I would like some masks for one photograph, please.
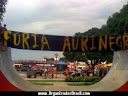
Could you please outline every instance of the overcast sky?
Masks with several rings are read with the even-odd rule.
[[[93,27],[95,27],[99,28],[104,24],[106,24],[106,22],[109,16],[116,12],[119,12],[122,7],[127,3],[127,0],[8,0],[7,9],[7,13],[6,11],[4,19],[2,24],[6,23],[7,25],[8,30],[18,31],[23,32],[40,34],[44,34],[57,35],[71,36],[75,34],[77,32],[84,32]],[[17,59],[24,60],[42,60],[43,56],[48,57],[54,57],[55,52],[47,51],[49,52],[36,51],[13,49],[12,50],[12,59],[15,60],[19,60]],[[61,52],[57,52],[59,55],[59,57],[63,57]]]

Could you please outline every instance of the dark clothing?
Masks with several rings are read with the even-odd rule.
[[[0,27],[0,42],[4,41],[3,40],[3,29],[4,28]]]
[[[100,70],[99,72],[99,76],[102,77],[102,72],[104,71]]]
[[[85,76],[86,70],[81,70],[82,77],[84,78]]]
[[[80,76],[80,73],[78,73],[78,76]]]
[[[106,76],[107,72],[107,68],[104,72],[104,76]]]
[[[52,73],[52,78],[54,78],[54,75]]]
[[[7,31],[7,28],[3,27],[3,31]]]
[[[3,28],[1,26],[0,28],[0,34],[4,33],[3,32]]]
[[[72,76],[74,79],[75,75],[75,74],[73,74]]]
[[[0,40],[2,43],[4,36],[4,34],[0,34]]]

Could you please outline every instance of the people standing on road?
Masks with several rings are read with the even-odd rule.
[[[66,71],[67,77],[69,77],[69,68],[68,66]]]
[[[31,71],[31,67],[33,66],[29,65],[29,71]]]
[[[47,70],[48,72],[47,68],[44,69],[45,79],[47,78]]]
[[[54,70],[55,69],[51,68],[52,79],[54,76]]]

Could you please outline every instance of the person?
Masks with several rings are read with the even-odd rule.
[[[4,24],[3,31],[7,31],[6,24]]]
[[[29,71],[31,71],[31,65],[29,65]]]
[[[54,70],[55,69],[51,68],[52,79],[54,76]]]
[[[107,67],[104,71],[104,76],[106,76],[107,72]]]
[[[104,70],[103,65],[101,65],[99,71],[99,75],[102,79],[104,75]]]
[[[69,76],[69,67],[67,67],[67,71],[66,72],[68,78]]]
[[[73,70],[72,74],[71,74],[74,79],[75,76],[75,70]]]
[[[4,31],[7,31],[6,25],[5,23],[3,28],[0,22],[0,50],[3,50],[1,51],[5,50],[5,48],[7,47],[3,46],[4,36]]]
[[[81,74],[83,78],[85,77],[85,73],[86,73],[85,67],[83,67],[81,71]]]
[[[45,79],[47,78],[47,70],[48,72],[47,68],[44,69]]]
[[[99,72],[99,68],[96,67],[94,70],[95,74],[95,76],[98,76]]]
[[[75,76],[78,76],[78,72],[79,71],[75,70]]]
[[[0,42],[4,41],[3,40],[3,28],[0,22]]]
[[[81,69],[79,67],[78,72],[78,76],[81,76]]]
[[[97,68],[94,68],[94,76],[98,75],[97,74]]]
[[[90,66],[87,66],[87,78],[89,76],[90,72]]]

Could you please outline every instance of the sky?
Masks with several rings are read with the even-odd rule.
[[[100,28],[102,25],[106,24],[107,18],[113,14],[113,13],[118,12],[122,9],[123,5],[127,4],[128,0],[8,0],[8,2],[5,15],[4,16],[2,24],[7,24],[7,29],[9,30],[22,32],[29,33],[42,34],[53,35],[72,36],[76,33],[79,32],[84,32],[94,27]],[[28,50],[12,49],[12,59],[15,60],[42,60],[44,56],[45,57],[50,58],[55,58],[54,54],[57,53],[59,54],[58,57],[63,57],[62,52],[44,51],[34,51]]]

